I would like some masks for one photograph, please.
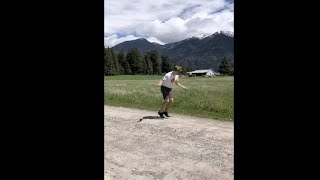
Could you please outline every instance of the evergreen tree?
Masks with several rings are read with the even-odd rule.
[[[114,75],[115,70],[114,67],[114,63],[112,59],[112,56],[110,48],[108,47],[109,48],[105,49],[105,54],[104,58],[105,66],[105,75]]]
[[[230,72],[230,67],[228,59],[224,56],[224,57],[220,64],[219,65],[219,73],[222,75],[228,75]]]
[[[182,68],[182,74],[185,75],[187,74],[187,69],[184,65],[180,65]]]
[[[107,72],[107,57],[106,59],[107,51],[105,47],[104,49],[104,73],[106,76]]]
[[[149,74],[153,74],[153,65],[150,59],[150,57],[147,53],[145,56],[146,70],[146,74],[151,75]]]
[[[120,74],[119,71],[120,69],[117,57],[113,50],[113,48],[110,49],[110,50],[113,63],[113,67],[114,67],[113,71],[113,75],[117,75]]]
[[[118,60],[119,64],[119,73],[122,74],[126,74],[126,69],[125,71],[126,65],[126,58],[123,50],[121,50],[117,55]]]
[[[171,64],[168,56],[163,56],[161,57],[162,61],[161,66],[163,74],[164,73],[165,73],[169,72],[173,70],[173,65]]]
[[[158,54],[157,50],[152,50],[146,53],[149,55],[149,56],[152,63],[153,74],[161,74],[161,66],[159,52]]]
[[[142,74],[144,72],[142,58],[138,49],[136,48],[134,48],[130,50],[127,54],[126,58],[131,68],[132,74]]]

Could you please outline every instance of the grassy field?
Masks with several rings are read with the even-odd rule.
[[[174,86],[173,90],[174,96],[174,102],[169,111],[175,113],[222,120],[231,121],[233,120],[234,105],[234,77],[180,77],[180,83],[188,88],[188,90],[184,90],[178,86]],[[138,108],[155,111],[155,116],[157,113],[163,100],[159,87],[155,86],[162,78],[164,76],[154,76],[140,75],[130,76],[125,75],[121,76],[105,76],[105,97],[104,101],[106,105],[129,107]]]

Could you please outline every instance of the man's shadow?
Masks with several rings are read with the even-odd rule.
[[[138,120],[138,122],[142,122],[141,121],[146,119],[149,120],[163,120],[168,118],[162,118],[158,116],[144,116],[144,117]]]

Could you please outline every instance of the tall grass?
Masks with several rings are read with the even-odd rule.
[[[180,79],[180,83],[188,88],[188,90],[184,90],[177,86],[173,86],[174,102],[169,111],[175,113],[209,118],[229,121],[233,120],[234,96],[234,77],[182,77]],[[136,75],[134,76],[107,76],[105,79],[105,104],[110,105],[145,109],[155,111],[155,115],[163,101],[162,95],[159,87],[155,86],[163,76],[152,76]]]

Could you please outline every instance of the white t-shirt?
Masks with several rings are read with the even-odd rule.
[[[162,85],[166,87],[171,88],[173,87],[173,83],[178,80],[179,76],[180,75],[175,75],[171,74],[174,72],[172,71],[170,72],[168,72],[163,78],[163,80]]]

